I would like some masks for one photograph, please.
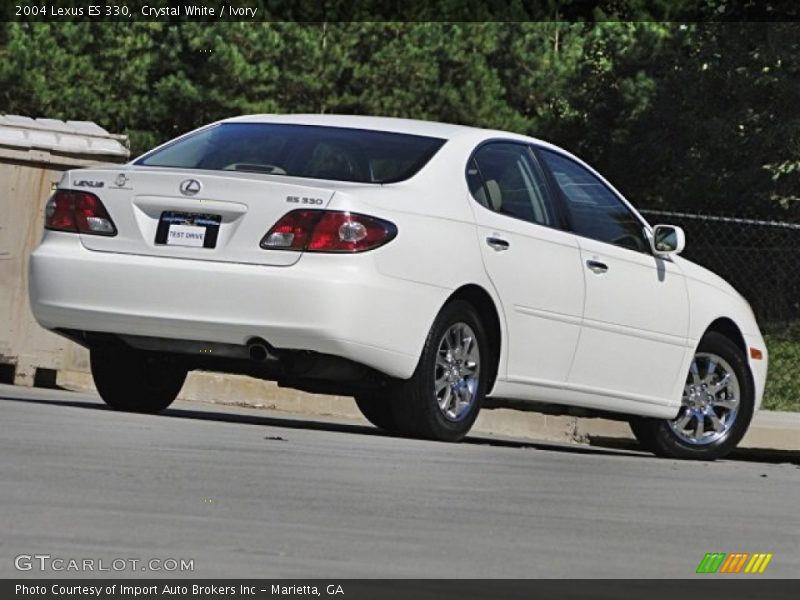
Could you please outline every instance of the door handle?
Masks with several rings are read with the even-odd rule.
[[[487,244],[496,251],[502,251],[506,250],[510,247],[510,243],[508,241],[501,238],[491,236],[486,238]]]
[[[587,260],[586,263],[590,270],[597,274],[601,274],[607,272],[609,268],[606,264],[600,261],[594,260]]]

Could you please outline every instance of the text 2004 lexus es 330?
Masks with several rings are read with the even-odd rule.
[[[472,426],[481,407],[502,407],[628,419],[639,442],[658,455],[713,460],[739,443],[762,399],[767,369],[766,348],[750,307],[733,288],[715,275],[679,257],[685,238],[679,227],[649,225],[611,185],[583,162],[546,142],[510,133],[437,123],[372,117],[263,115],[236,118],[209,125],[163,145],[126,165],[66,172],[46,208],[46,232],[30,263],[30,297],[35,318],[44,326],[89,348],[96,389],[112,408],[158,413],[172,403],[191,369],[248,374],[306,391],[352,395],[368,420],[387,431],[441,440],[459,441]]]

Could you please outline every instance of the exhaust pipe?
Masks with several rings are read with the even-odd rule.
[[[264,362],[270,360],[277,360],[277,357],[272,353],[268,344],[264,341],[260,339],[253,339],[248,344],[250,359],[256,362]]]

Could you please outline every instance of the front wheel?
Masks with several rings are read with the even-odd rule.
[[[725,456],[739,443],[746,432],[754,411],[755,393],[744,353],[729,338],[714,332],[708,332],[701,341],[688,372],[679,413],[673,420],[638,418],[631,420],[630,424],[635,436],[644,448],[660,456],[683,459],[712,460]]]
[[[407,435],[443,441],[459,441],[464,438],[476,419],[486,392],[487,378],[491,357],[486,332],[479,315],[472,305],[464,301],[456,300],[446,305],[438,315],[427,337],[420,360],[411,379],[399,382],[391,392],[391,406],[394,419],[399,431]]]
[[[117,410],[144,413],[158,413],[164,410],[175,400],[187,376],[187,369],[178,363],[167,358],[149,354],[125,347],[103,348],[91,349],[90,356],[92,376],[98,392],[107,405]]]

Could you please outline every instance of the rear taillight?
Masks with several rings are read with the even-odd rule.
[[[302,210],[296,210],[286,214],[274,225],[261,241],[260,246],[264,249],[279,249],[303,251],[307,247],[310,235],[323,213],[322,211]]]
[[[354,253],[374,249],[392,240],[397,234],[397,227],[388,221],[361,214],[336,211],[310,210],[295,210],[284,215],[269,231],[261,241],[260,245],[263,249],[317,252]]]
[[[100,199],[91,193],[68,190],[57,190],[47,203],[46,208],[45,228],[53,230],[89,234],[111,236],[116,235],[117,231],[112,221]]]

